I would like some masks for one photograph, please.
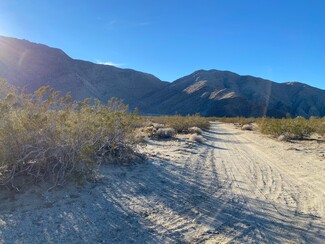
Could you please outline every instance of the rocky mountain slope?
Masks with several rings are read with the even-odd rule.
[[[64,93],[70,91],[74,99],[81,100],[87,97],[97,98],[104,103],[112,97],[122,98],[132,108],[138,107],[142,114],[192,114],[199,113],[205,116],[266,116],[283,117],[289,113],[293,116],[325,116],[325,91],[296,82],[284,83],[278,83],[251,76],[242,76],[228,71],[208,70],[200,70],[170,83],[164,82],[153,75],[129,69],[123,69],[107,65],[102,65],[84,61],[72,59],[61,50],[23,40],[0,36],[0,78],[4,79],[15,85],[27,87],[30,92],[44,85],[48,85]]]
[[[288,112],[293,116],[325,116],[325,91],[297,82],[277,83],[267,80],[251,76],[242,76],[228,71],[208,70],[200,70],[175,81],[164,88],[154,93],[149,94],[141,100],[140,110],[158,114],[191,114],[197,112],[205,116],[268,116],[281,117],[286,116]]]
[[[74,99],[81,100],[88,97],[94,97],[106,103],[108,99],[114,96],[122,99],[132,107],[136,107],[139,98],[146,94],[163,88],[167,83],[162,81],[150,74],[144,73],[129,69],[121,69],[113,66],[97,64],[79,60],[75,60],[66,55],[62,50],[22,40],[0,36],[0,78],[4,79],[13,84],[20,86],[27,86],[29,91],[33,91],[43,85],[49,85],[55,89],[60,91],[64,94],[70,90]]]

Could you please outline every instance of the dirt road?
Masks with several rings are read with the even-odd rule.
[[[255,133],[238,131],[234,130],[232,126],[215,123],[206,135],[210,142],[212,149],[208,150],[209,155],[203,162],[207,163],[206,167],[215,168],[216,174],[210,177],[218,177],[219,190],[214,194],[218,200],[224,202],[221,208],[212,211],[212,219],[218,220],[211,225],[215,228],[212,234],[208,234],[206,240],[222,241],[223,235],[226,241],[251,242],[283,242],[287,241],[312,243],[325,241],[324,207],[325,201],[325,164],[312,155],[306,155],[302,152],[292,151],[292,145],[276,142]],[[219,224],[215,224],[220,218],[224,220]],[[198,240],[202,239],[203,234]]]
[[[257,133],[238,130],[231,125],[212,123],[210,130],[203,133],[206,140],[203,145],[190,142],[184,138],[168,141],[150,141],[147,147],[142,149],[149,157],[149,162],[131,167],[103,167],[102,177],[97,183],[81,187],[76,190],[74,186],[44,194],[39,194],[34,190],[16,196],[14,200],[2,198],[0,216],[0,241],[10,243],[11,241],[41,243],[45,242],[94,243],[130,242],[141,243],[181,242],[200,243],[325,243],[325,161],[314,151],[303,150],[299,144],[278,142]],[[321,153],[325,144],[317,144],[317,153]]]
[[[274,141],[256,133],[237,130],[232,126],[219,123],[213,123],[210,131],[205,133],[206,145],[195,149],[187,150],[191,154],[186,158],[170,152],[172,164],[164,166],[166,177],[160,177],[168,183],[162,186],[164,194],[163,202],[171,204],[170,214],[166,217],[168,211],[162,211],[152,218],[157,228],[162,230],[160,235],[192,242],[246,242],[270,243],[290,241],[294,243],[305,242],[312,243],[325,242],[325,162],[318,159],[315,155],[295,150],[294,145]],[[180,150],[186,155],[186,149]]]

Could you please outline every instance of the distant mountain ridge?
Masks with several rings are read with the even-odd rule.
[[[44,85],[48,85],[64,93],[70,91],[74,99],[81,100],[87,97],[96,98],[105,103],[112,97],[122,98],[132,108],[138,107],[141,114],[192,114],[199,113],[205,116],[262,116],[285,117],[288,113],[294,116],[325,116],[325,90],[318,89],[298,82],[278,83],[251,76],[242,76],[228,71],[208,70],[199,70],[189,75],[170,83],[162,81],[153,75],[129,69],[123,69],[108,65],[102,65],[84,61],[72,59],[61,50],[23,40],[0,36],[0,77],[15,85],[22,86],[27,86],[29,91],[33,91]]]
[[[325,91],[298,82],[278,83],[263,79],[250,76],[242,76],[228,71],[208,70],[200,70],[177,80],[160,90],[148,95],[141,101],[142,109],[154,113],[175,114],[173,113],[187,114],[196,111],[205,116],[260,116],[285,117],[288,113],[294,116],[325,116]],[[149,107],[146,105],[153,104]]]
[[[96,98],[105,103],[112,97],[118,97],[122,99],[133,108],[136,107],[138,100],[147,93],[155,91],[164,87],[167,83],[162,81],[153,75],[129,69],[122,69],[108,65],[102,65],[80,60],[75,60],[66,55],[62,50],[46,46],[42,44],[36,44],[28,41],[5,37],[0,36],[0,77],[17,86],[27,86],[29,91],[33,91],[44,85],[48,85],[64,93],[71,92],[73,98],[77,100],[82,100],[88,97]]]

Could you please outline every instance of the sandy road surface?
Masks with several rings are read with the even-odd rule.
[[[70,186],[44,194],[37,186],[19,195],[2,194],[0,200],[0,242],[35,243],[112,243],[117,242],[128,243],[132,242],[139,243],[183,242],[198,243],[277,243],[281,242],[298,243],[325,243],[325,160],[320,156],[324,151],[324,143],[312,145],[313,149],[305,149],[302,145],[274,141],[257,133],[237,130],[231,125],[213,123],[210,130],[204,133],[205,143],[200,145],[189,141],[185,138],[168,141],[150,141],[146,148],[141,149],[148,155],[149,159],[147,163],[126,167],[103,167],[103,174],[98,182],[80,187]]]

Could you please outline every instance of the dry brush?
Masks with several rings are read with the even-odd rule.
[[[111,100],[107,105],[103,105],[98,101],[92,101],[87,99],[82,102],[72,102],[70,95],[63,96],[48,87],[43,87],[32,94],[26,94],[5,82],[1,82],[0,87],[0,181],[1,185],[10,185],[16,188],[15,181],[17,177],[24,176],[37,181],[42,180],[50,180],[55,186],[63,183],[68,176],[75,176],[82,177],[93,174],[100,163],[113,161],[124,162],[136,155],[134,151],[134,140],[131,133],[138,119],[135,113],[129,113],[126,105],[116,99]]]

